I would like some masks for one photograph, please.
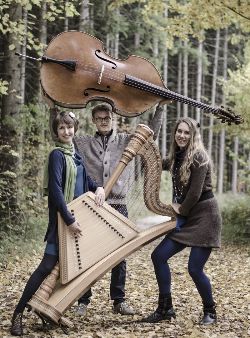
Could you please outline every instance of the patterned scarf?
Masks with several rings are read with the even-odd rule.
[[[52,150],[56,149],[60,150],[64,155],[65,156],[66,164],[66,174],[64,192],[64,196],[66,203],[68,203],[73,200],[76,181],[76,176],[77,172],[76,165],[75,165],[73,157],[74,153],[74,148],[73,144],[66,144],[58,142],[55,142],[55,148]],[[49,174],[48,170],[49,156],[48,157],[45,164],[44,175],[43,188],[45,197],[46,196],[48,196],[48,192]]]

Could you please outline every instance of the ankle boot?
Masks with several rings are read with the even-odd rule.
[[[11,327],[10,331],[13,336],[22,336],[23,334],[22,317],[23,313],[14,313],[11,322]]]
[[[154,312],[147,317],[141,320],[143,321],[141,322],[156,323],[163,320],[171,320],[171,318],[176,318],[175,312],[172,305],[172,300],[171,293],[169,294],[163,295],[159,295],[158,306],[155,312]]]
[[[203,317],[200,323],[200,324],[204,325],[208,325],[213,324],[217,322],[216,307],[216,305],[214,304],[209,306],[203,305]]]

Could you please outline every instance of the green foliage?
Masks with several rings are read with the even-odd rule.
[[[238,128],[234,128],[234,134],[240,134],[246,137],[248,136],[248,143],[250,140],[249,136],[250,124],[250,111],[249,113],[250,99],[249,91],[250,85],[250,43],[248,42],[245,48],[245,63],[241,67],[240,65],[236,71],[229,71],[229,77],[228,81],[224,85],[225,90],[226,94],[231,101],[235,103],[235,110],[240,114],[242,114],[245,120],[243,125],[239,126]]]
[[[184,41],[190,35],[199,39],[203,39],[204,37],[202,33],[203,30],[224,28],[235,22],[238,22],[242,31],[249,32],[250,28],[249,19],[244,15],[250,11],[250,7],[249,2],[245,1],[241,2],[234,0],[230,1],[230,6],[228,0],[218,1],[197,0],[181,1],[173,0],[169,1],[153,0],[144,1],[144,0],[139,1],[131,0],[117,0],[111,2],[110,7],[115,8],[123,6],[127,4],[141,4],[141,14],[145,23],[150,27],[154,27],[158,29],[158,31],[165,30],[168,34],[168,48],[172,48],[174,44],[174,38],[177,37]],[[157,18],[164,15],[163,14],[166,9],[168,10],[168,19],[160,24]]]
[[[19,160],[19,154],[12,148],[10,144],[4,144],[6,143],[0,145],[0,162],[2,171],[0,173],[0,229],[7,230],[11,224],[15,225],[18,221],[20,213],[20,209],[16,203],[17,189],[17,175],[15,171],[13,171],[17,164]]]
[[[250,142],[249,135],[242,133],[243,134],[239,136],[240,142],[243,146],[244,150],[243,154],[237,157],[236,156],[234,152],[233,147],[232,141],[231,139],[227,140],[229,141],[226,148],[229,159],[232,160],[237,159],[237,160],[239,167],[237,171],[237,177],[238,185],[239,189],[244,189],[242,190],[246,193],[250,193],[250,173],[249,160],[248,155],[250,151]]]
[[[38,8],[42,5],[42,0],[7,0],[4,5],[0,5],[0,31],[3,35],[12,34],[14,39],[18,44],[22,44],[26,41],[26,46],[28,50],[35,50],[39,56],[41,55],[44,47],[45,46],[41,43],[36,35],[36,31],[34,28],[37,24],[37,16],[31,12]],[[51,0],[46,2],[47,10],[44,18],[51,22],[58,20],[64,20],[66,16],[70,18],[80,15],[76,9],[77,2],[73,1],[68,2]],[[21,5],[21,9],[27,11],[28,19],[26,22],[25,18],[15,21],[15,19],[12,12],[13,8],[17,8]],[[9,50],[13,50],[17,47],[13,44],[9,45]],[[1,82],[0,84],[0,94],[1,92]]]
[[[249,209],[250,201],[250,195],[240,195],[224,194],[220,199],[221,213],[222,211],[223,226],[222,235],[225,240],[231,242],[240,242],[249,243],[250,239],[250,207]]]
[[[8,87],[8,82],[5,80],[1,80],[0,78],[0,97],[3,95],[7,95]]]
[[[13,168],[17,167],[19,170],[13,172],[7,168],[0,176],[0,199],[2,202],[0,205],[0,214],[1,218],[0,225],[0,231],[6,231],[9,233],[18,233],[24,235],[29,231],[33,224],[30,220],[43,215],[46,208],[46,202],[42,195],[42,184],[44,160],[49,148],[48,135],[43,131],[48,129],[48,119],[41,112],[37,105],[24,106],[15,122],[15,127],[20,143],[16,150],[9,145],[2,145],[0,149],[0,156],[5,158],[6,163],[11,163]]]

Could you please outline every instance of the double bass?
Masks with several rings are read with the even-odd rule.
[[[131,55],[125,60],[116,59],[107,54],[103,48],[103,43],[95,37],[86,33],[77,31],[68,31],[57,35],[49,44],[44,54],[39,60],[41,63],[41,85],[45,95],[57,105],[62,107],[71,108],[82,108],[86,106],[88,102],[100,100],[110,103],[115,111],[122,116],[131,117],[138,116],[159,102],[164,99],[168,100],[181,102],[201,109],[206,112],[211,113],[222,122],[239,124],[243,122],[242,118],[234,113],[230,108],[218,107],[214,107],[177,93],[170,90],[165,86],[161,77],[155,66],[149,61],[142,57]]]

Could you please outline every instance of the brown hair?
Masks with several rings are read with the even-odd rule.
[[[52,122],[52,127],[53,131],[57,137],[57,129],[60,123],[64,123],[68,125],[72,125],[73,123],[75,133],[78,130],[79,122],[77,118],[75,117],[74,113],[70,112],[60,111],[62,112],[58,112],[56,116],[54,118]]]
[[[92,110],[92,115],[93,119],[96,113],[101,111],[102,113],[103,111],[109,113],[113,116],[113,114],[112,107],[110,105],[103,103],[105,104],[99,104],[95,106]]]
[[[185,185],[187,184],[191,173],[190,167],[196,160],[197,154],[199,157],[200,163],[196,163],[200,166],[205,165],[211,162],[208,155],[201,138],[200,129],[199,131],[200,124],[192,118],[187,117],[185,118],[181,118],[177,121],[175,126],[172,132],[171,139],[170,149],[168,157],[170,162],[170,170],[173,176],[173,169],[175,158],[175,154],[178,148],[177,144],[175,140],[175,135],[179,124],[183,122],[187,124],[189,128],[190,135],[190,139],[188,144],[186,148],[186,154],[183,162],[181,166],[180,171],[181,182]]]

